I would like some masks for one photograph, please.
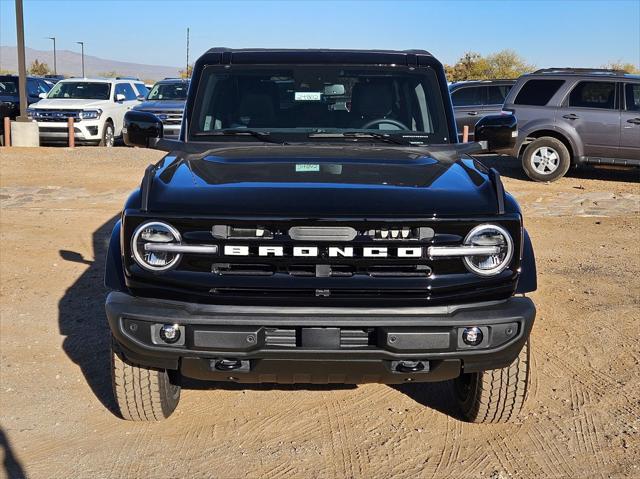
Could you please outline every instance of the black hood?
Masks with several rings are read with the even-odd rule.
[[[149,211],[156,212],[224,216],[261,216],[306,218],[353,217],[363,218],[382,217],[418,217],[491,215],[497,212],[496,188],[485,168],[469,156],[459,153],[455,145],[428,149],[415,147],[322,145],[253,145],[221,147],[196,155],[171,153],[161,161],[148,195]]]

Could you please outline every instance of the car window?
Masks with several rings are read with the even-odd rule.
[[[85,99],[108,100],[110,97],[110,89],[111,87],[109,83],[98,82],[68,81],[59,81],[51,90],[48,96],[49,99],[65,98],[80,99]]]
[[[51,89],[51,85],[49,85],[46,81],[42,80],[38,80],[38,87],[41,93],[49,93],[47,92]]]
[[[27,81],[27,92],[28,96],[32,96],[33,97],[37,96],[40,92],[38,88],[38,84],[36,80],[34,79],[28,78]]]
[[[538,106],[543,106],[547,104],[554,95],[565,82],[564,80],[544,79],[533,79],[526,82],[519,91],[514,101],[514,104]]]
[[[615,100],[616,82],[582,81],[577,84],[571,92],[569,98],[569,106],[574,107],[609,109],[615,109]]]
[[[512,85],[496,85],[494,86],[487,86],[487,99],[486,104],[493,105],[499,104],[503,104],[506,97]]]
[[[451,96],[452,96],[453,106],[471,106],[480,105],[483,103],[482,98],[482,91],[484,87],[464,87],[454,91]]]
[[[118,83],[115,88],[115,95],[122,94],[125,96],[125,101],[137,100],[137,94],[129,83]]]
[[[143,96],[146,97],[149,91],[145,85],[141,83],[135,83],[135,86],[138,92],[139,96]]]
[[[187,95],[188,87],[189,83],[184,81],[178,81],[176,82],[164,82],[155,84],[150,93],[148,99],[151,100],[185,100]]]
[[[625,92],[626,104],[625,109],[628,111],[640,111],[640,83],[628,83],[625,87]]]

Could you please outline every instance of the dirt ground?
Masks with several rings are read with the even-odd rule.
[[[539,310],[533,333],[533,382],[525,413],[518,423],[507,425],[471,425],[458,420],[447,388],[442,385],[311,387],[287,387],[220,385],[206,389],[198,385],[184,391],[178,410],[167,422],[149,424],[129,423],[114,416],[108,365],[108,330],[104,316],[102,277],[106,242],[115,218],[129,191],[137,185],[147,164],[162,157],[160,152],[124,148],[0,149],[0,264],[1,286],[0,359],[0,448],[5,452],[0,476],[45,478],[62,477],[208,477],[231,478],[258,477],[551,478],[640,477],[640,205],[639,171],[581,171],[550,185],[526,181],[513,159],[486,158],[486,162],[500,169],[507,187],[520,200],[537,255],[539,290],[532,295]]]

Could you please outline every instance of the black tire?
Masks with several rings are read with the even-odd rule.
[[[529,341],[527,341],[516,360],[509,366],[501,369],[489,370],[478,373],[465,373],[453,381],[454,393],[463,416],[467,421],[475,423],[504,423],[515,419],[523,407],[528,391],[530,376],[530,350]]]
[[[113,123],[110,121],[106,121],[103,129],[102,138],[100,141],[99,146],[113,147],[115,144],[115,131]]]
[[[540,137],[529,144],[524,151],[521,159],[523,168],[528,177],[534,181],[545,182],[552,182],[564,176],[571,166],[571,159],[569,151],[563,142],[553,137]],[[553,152],[546,159],[541,155],[541,151]]]
[[[124,419],[135,421],[157,421],[168,418],[173,412],[178,404],[180,396],[180,386],[171,382],[168,371],[164,369],[154,369],[135,365],[126,360],[118,350],[116,345],[112,345],[111,352],[112,359],[111,364],[113,392],[121,415]]]

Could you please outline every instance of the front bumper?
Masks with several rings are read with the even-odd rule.
[[[529,298],[517,297],[502,301],[454,306],[391,308],[321,308],[208,305],[134,297],[120,292],[112,292],[107,297],[106,310],[109,323],[117,345],[131,362],[145,366],[180,370],[184,376],[200,379],[222,381],[285,383],[359,383],[370,382],[393,383],[446,380],[456,377],[461,373],[506,367],[515,359],[529,336],[535,317],[535,306]],[[167,345],[158,334],[162,324],[177,324],[181,332],[180,341]],[[462,340],[462,329],[471,326],[480,327],[484,338],[478,346],[467,346]],[[406,365],[417,363],[416,371],[407,371]],[[227,370],[230,360],[235,361],[235,368]]]
[[[99,143],[102,138],[102,133],[103,123],[99,120],[84,120],[74,123],[74,135],[76,143]],[[68,143],[68,126],[67,122],[42,122],[38,122],[40,140],[44,143]]]

